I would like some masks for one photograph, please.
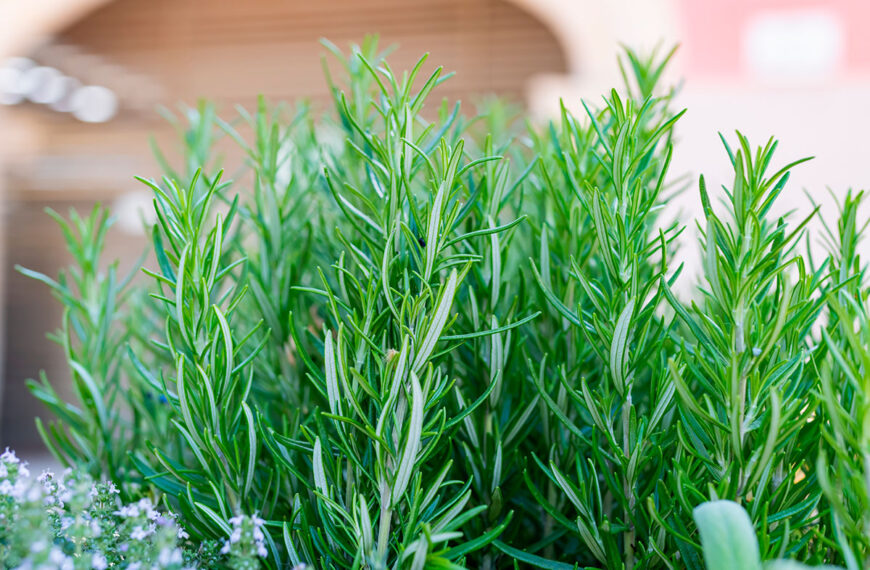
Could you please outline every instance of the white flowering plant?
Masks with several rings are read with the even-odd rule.
[[[686,568],[700,570],[730,545],[704,530],[719,506],[740,514],[747,560],[841,564],[851,570],[870,566],[868,470],[870,347],[867,276],[856,246],[867,223],[859,213],[864,195],[850,193],[822,237],[829,253],[810,256],[808,219],[774,213],[797,161],[776,167],[775,140],[755,148],[741,134],[723,149],[735,177],[717,195],[699,178],[701,279],[696,296],[684,301],[674,291],[683,269],[672,260],[687,233],[680,221],[661,218],[665,202],[688,185],[669,171],[679,119],[673,91],[659,84],[670,53],[641,58],[629,50],[621,60],[626,84],[575,115],[566,106],[549,125],[525,124],[510,106],[489,102],[468,118],[459,105],[432,105],[432,94],[449,76],[422,59],[406,73],[396,74],[372,39],[345,56],[328,42],[335,64],[326,66],[333,105],[322,115],[307,106],[267,105],[224,121],[207,102],[173,120],[180,134],[183,161],[157,150],[164,177],[140,179],[154,195],[149,251],[139,279],[124,278],[102,256],[111,217],[99,206],[88,215],[57,216],[75,262],[57,278],[21,270],[48,285],[66,310],[54,339],[64,348],[72,378],[73,402],[65,402],[46,377],[29,385],[56,417],[37,425],[59,462],[74,469],[61,488],[81,490],[58,504],[33,496],[11,461],[4,469],[5,565],[69,563],[87,566],[388,569],[465,568]],[[237,144],[245,158],[231,181],[218,166],[217,140]]]
[[[225,565],[234,568],[257,568],[259,557],[265,556],[261,518],[241,516],[233,520],[238,530],[222,545],[219,541],[194,542],[172,514],[160,508],[148,496],[126,504],[120,499],[118,488],[112,482],[96,482],[86,473],[67,470],[59,476],[47,471],[35,478],[13,452],[6,450],[0,457],[0,567],[27,570],[66,570],[115,568],[133,570],[167,569],[178,570]]]

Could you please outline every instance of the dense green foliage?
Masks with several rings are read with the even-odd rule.
[[[704,559],[693,512],[702,502],[727,499],[742,504],[759,536],[759,557],[835,563],[858,569],[870,563],[870,434],[867,430],[870,354],[867,282],[855,247],[862,233],[861,194],[850,195],[826,235],[829,255],[820,261],[805,254],[806,222],[772,214],[795,162],[779,168],[773,140],[756,149],[740,134],[721,156],[734,167],[734,184],[712,197],[700,178],[702,277],[694,300],[681,300],[672,290],[682,270],[670,261],[693,233],[659,216],[663,205],[680,186],[669,168],[680,114],[658,82],[669,56],[643,59],[628,51],[621,61],[626,83],[577,117],[565,108],[550,126],[526,126],[503,104],[491,102],[470,119],[456,106],[431,104],[432,93],[447,77],[439,69],[424,77],[425,58],[409,72],[396,75],[372,41],[345,57],[334,48],[331,112],[266,104],[231,121],[219,120],[209,104],[187,110],[177,123],[184,150],[180,168],[158,151],[165,178],[141,180],[153,190],[155,217],[145,278],[124,282],[99,257],[109,222],[103,209],[61,221],[75,263],[57,282],[41,275],[67,309],[56,338],[68,355],[76,401],[66,405],[45,379],[31,388],[58,418],[40,429],[60,461],[117,482],[126,501],[157,492],[194,539],[226,540],[240,514],[263,517],[268,567],[368,568],[509,567],[704,568]],[[234,140],[246,158],[233,183],[216,166],[216,142]]]

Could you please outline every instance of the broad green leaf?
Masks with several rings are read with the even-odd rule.
[[[726,500],[718,500],[701,504],[693,510],[693,517],[699,530],[707,570],[758,570],[762,569],[758,543],[752,523],[746,511],[739,504]]]

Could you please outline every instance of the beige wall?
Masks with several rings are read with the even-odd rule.
[[[36,44],[79,19],[109,0],[0,0],[0,60],[27,52]]]

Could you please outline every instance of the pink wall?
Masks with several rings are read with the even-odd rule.
[[[761,14],[785,14],[809,10],[827,12],[839,22],[843,36],[843,51],[838,72],[850,74],[870,71],[870,34],[867,30],[870,19],[870,3],[866,0],[833,0],[829,1],[809,0],[680,0],[680,8],[684,33],[683,53],[686,73],[690,76],[729,76],[742,75],[747,72],[742,53],[742,37],[749,22]]]

